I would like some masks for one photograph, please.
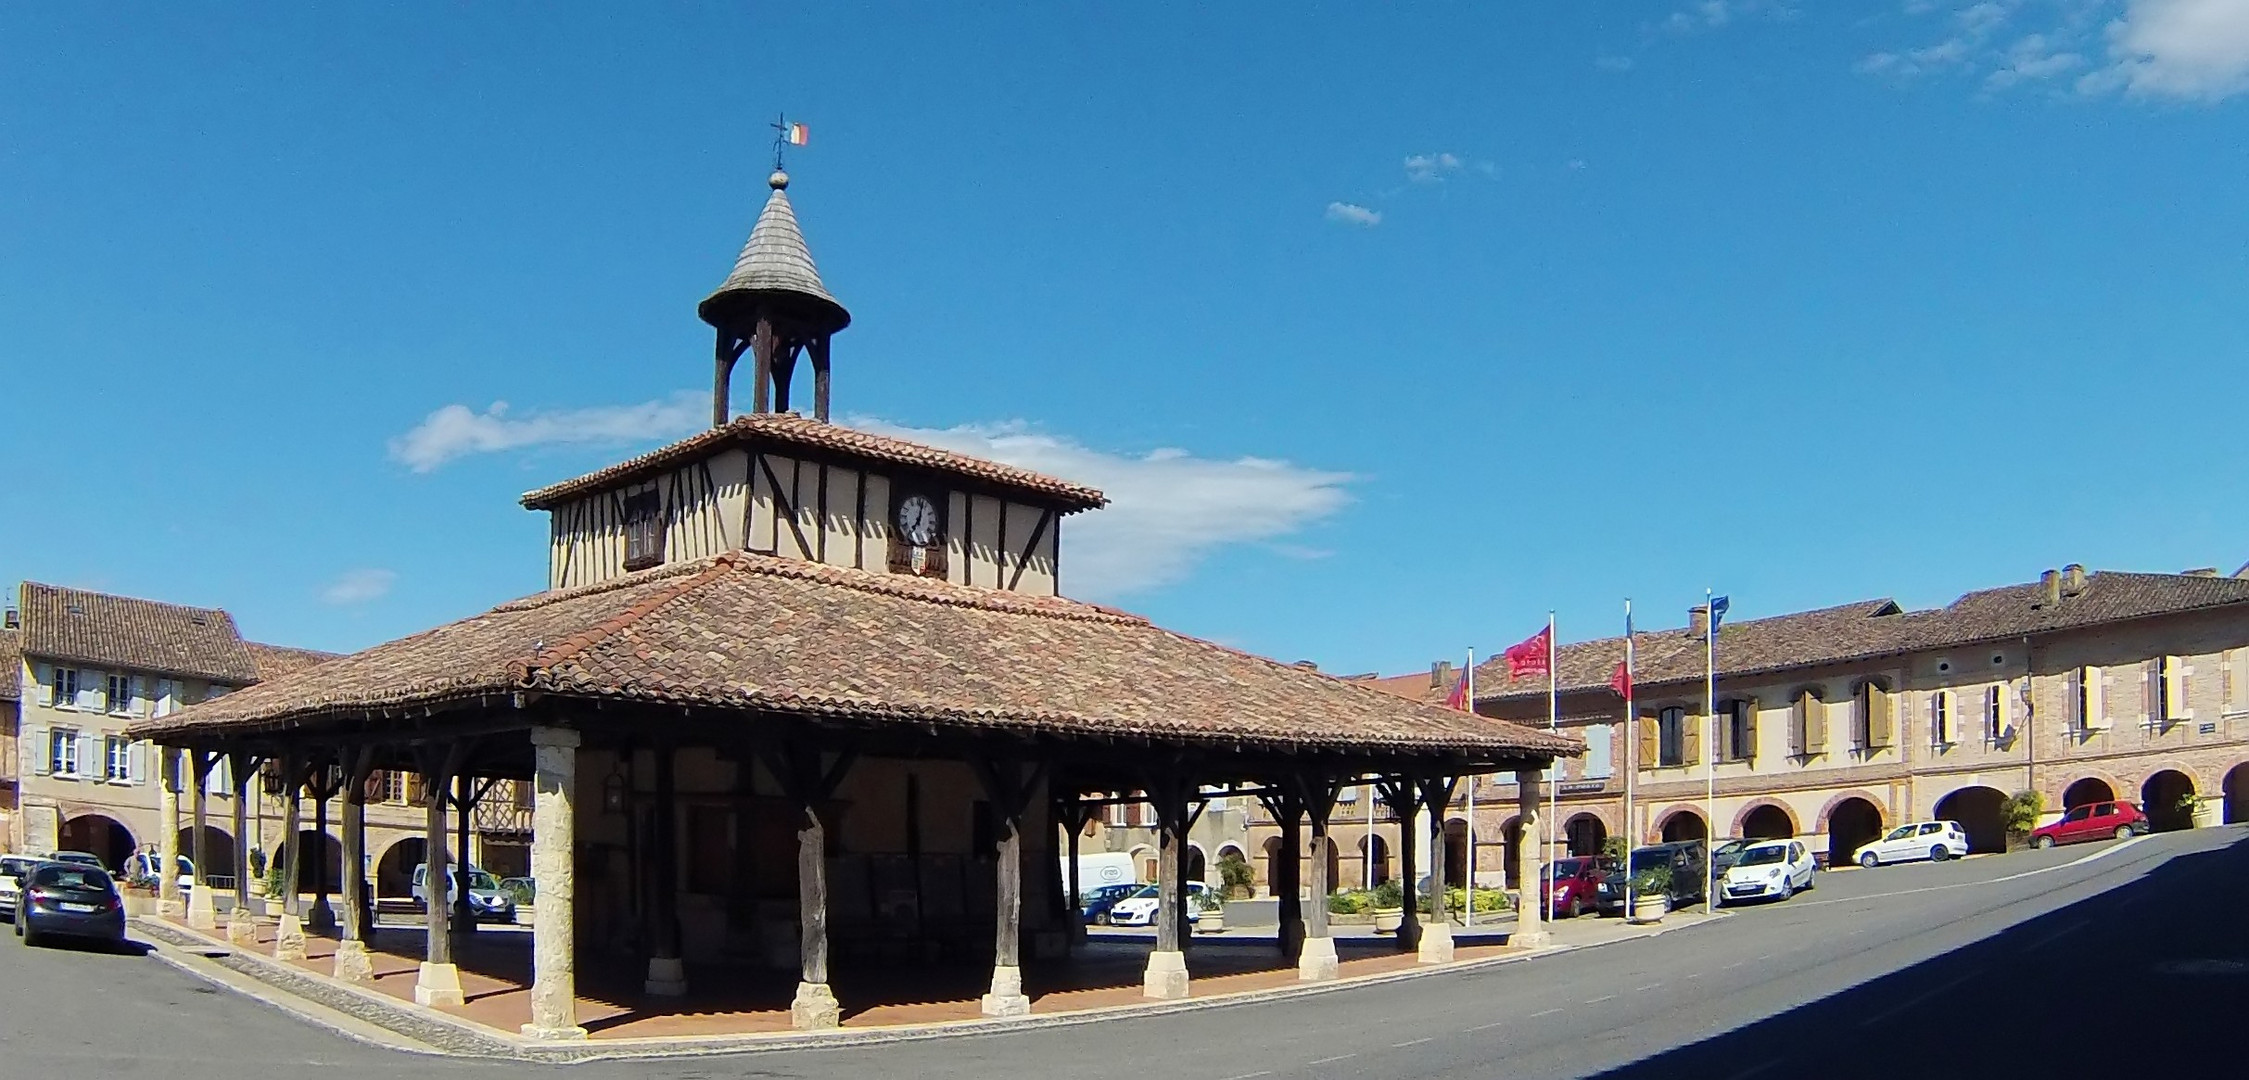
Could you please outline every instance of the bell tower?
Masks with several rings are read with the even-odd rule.
[[[833,334],[849,325],[850,314],[823,286],[786,192],[790,177],[778,168],[769,176],[770,195],[730,275],[698,308],[699,317],[716,329],[713,424],[722,427],[729,421],[731,376],[735,365],[746,351],[754,362],[753,413],[789,410],[792,374],[800,355],[809,355],[814,377],[813,415],[823,423],[829,419],[830,341]]]

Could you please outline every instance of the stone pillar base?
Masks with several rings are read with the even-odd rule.
[[[464,1005],[465,997],[459,978],[458,967],[453,964],[438,964],[424,961],[420,965],[413,998],[417,1004],[427,1006]]]
[[[1328,981],[1340,978],[1340,963],[1338,954],[1332,937],[1307,937],[1304,941],[1298,959],[1299,981]]]
[[[335,910],[325,897],[320,897],[309,911],[305,926],[310,932],[324,936],[336,934],[338,928],[338,922]]]
[[[226,927],[226,936],[230,943],[243,946],[254,945],[257,939],[256,924],[255,919],[244,910],[238,909],[230,913]],[[191,915],[191,927],[196,926]],[[203,929],[211,929],[215,927],[199,927]]]
[[[643,991],[651,995],[677,997],[686,995],[688,989],[683,962],[680,958],[662,957],[650,957],[647,976]]]
[[[362,941],[348,939],[339,942],[334,958],[333,976],[340,981],[351,982],[369,982],[374,978],[373,966],[370,952]]]
[[[835,1029],[840,1025],[840,1008],[828,984],[800,982],[791,1005],[792,1028],[799,1030]]]
[[[273,955],[280,960],[304,960],[307,956],[304,928],[297,916],[285,913],[281,916]]]
[[[1031,1008],[1030,998],[1024,994],[1020,967],[1012,966],[995,966],[991,989],[981,1000],[982,1015],[993,1017],[1013,1017],[1029,1015]]]
[[[1144,997],[1168,1000],[1187,998],[1190,992],[1190,982],[1182,951],[1152,951],[1144,975]]]
[[[1455,955],[1455,946],[1450,926],[1442,921],[1426,927],[1417,948],[1417,962],[1425,964],[1440,964],[1453,962]]]
[[[535,1024],[524,1024],[519,1027],[520,1034],[529,1039],[544,1041],[585,1041],[588,1037],[588,1031],[582,1027],[542,1027]]]
[[[1536,929],[1510,934],[1508,941],[1509,945],[1525,948],[1541,948],[1551,944],[1551,935],[1542,926]]]
[[[205,889],[199,888],[191,891],[186,904],[186,921],[190,928],[200,930],[212,930],[217,928],[218,924],[216,912],[211,899]]]

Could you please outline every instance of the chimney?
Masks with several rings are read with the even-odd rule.
[[[2066,597],[2074,597],[2084,593],[2087,582],[2083,564],[2069,564],[2063,568],[2062,594]]]
[[[21,615],[19,609],[9,606],[0,617],[0,629],[13,630],[21,630]]]
[[[1449,690],[1454,679],[1453,666],[1448,659],[1432,662],[1431,671],[1431,688],[1436,689],[1444,689]]]
[[[1688,609],[1688,629],[1691,635],[1698,639],[1708,635],[1708,611],[1706,605],[1694,605]]]
[[[2053,569],[2046,569],[2041,576],[2042,597],[2044,606],[2053,606],[2058,604],[2061,598],[2060,575],[2058,571]]]
[[[2181,576],[2211,578],[2216,578],[2220,576],[2218,567],[2200,567],[2185,570],[2181,572]]]

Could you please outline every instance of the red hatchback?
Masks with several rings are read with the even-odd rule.
[[[1611,868],[1608,860],[1592,857],[1571,857],[1557,860],[1546,868],[1545,918],[1574,918],[1585,911],[1596,910],[1598,903],[1598,886]]]
[[[2032,846],[2042,848],[2063,844],[2112,838],[2123,839],[2152,831],[2152,824],[2136,805],[2121,800],[2082,805],[2069,810],[2061,820],[2034,830],[2029,837]]]

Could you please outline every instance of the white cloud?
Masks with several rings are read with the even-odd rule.
[[[1680,34],[1722,28],[1740,19],[1753,16],[1764,16],[1780,20],[1793,18],[1797,13],[1793,5],[1785,0],[1699,0],[1685,8],[1674,12],[1661,22],[1661,29]]]
[[[1361,205],[1338,201],[1328,203],[1324,215],[1328,221],[1363,227],[1373,227],[1381,222],[1383,216],[1381,212]]]
[[[669,398],[629,405],[536,412],[512,417],[505,402],[496,402],[480,414],[461,404],[449,404],[429,414],[423,421],[388,444],[390,457],[417,472],[427,473],[459,457],[551,444],[614,444],[678,438],[691,433],[709,421],[708,394],[682,390]]]
[[[1606,54],[1598,54],[1594,61],[1596,67],[1603,71],[1622,72],[1631,70],[1635,65],[1634,59],[1628,55]]]
[[[1247,543],[1272,543],[1336,512],[1348,502],[1349,474],[1310,469],[1282,461],[1248,457],[1228,461],[1197,457],[1181,449],[1159,449],[1135,456],[1093,449],[1067,438],[1041,433],[1022,423],[967,425],[943,429],[912,428],[870,418],[853,418],[850,425],[1013,464],[1100,488],[1112,499],[1110,507],[1069,518],[1062,558],[1063,585],[1070,596],[1104,600],[1182,580],[1218,548]],[[1318,551],[1288,544],[1281,549],[1288,558],[1317,557]]]
[[[1442,152],[1433,154],[1419,154],[1408,156],[1403,163],[1409,181],[1420,183],[1439,182],[1447,175],[1459,171],[1464,164],[1461,158],[1449,152]]]
[[[396,572],[386,569],[366,568],[347,571],[323,588],[320,594],[322,601],[330,605],[351,606],[368,603],[387,595],[396,581]]]
[[[2129,0],[2123,16],[2107,28],[2111,65],[2080,80],[2080,89],[2096,94],[2120,88],[2133,95],[2215,101],[2249,90],[2249,3],[2242,0]]]
[[[2058,52],[2044,34],[2032,34],[2019,40],[2009,48],[2002,66],[1991,72],[1985,80],[1988,87],[2002,89],[2019,83],[2046,79],[2083,65],[2085,59],[2075,52]]]

